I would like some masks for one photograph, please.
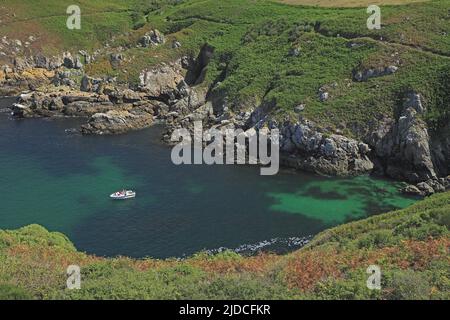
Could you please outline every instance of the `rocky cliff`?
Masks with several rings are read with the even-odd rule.
[[[427,112],[427,103],[420,92],[406,91],[401,93],[401,101],[391,107],[395,112],[393,117],[385,116],[373,120],[364,134],[347,136],[338,130],[322,126],[304,116],[305,104],[299,104],[295,109],[295,117],[287,116],[280,120],[276,99],[260,102],[253,98],[236,105],[229,96],[230,92],[219,89],[221,81],[226,79],[229,66],[223,65],[224,70],[213,83],[205,81],[209,66],[215,55],[215,47],[205,43],[196,56],[187,55],[168,63],[163,63],[141,70],[138,84],[119,82],[113,77],[91,77],[86,73],[84,64],[90,64],[96,57],[81,50],[77,55],[66,51],[59,56],[48,57],[42,54],[30,57],[16,57],[12,66],[4,66],[0,72],[1,92],[8,95],[23,92],[11,109],[15,117],[88,117],[87,123],[79,129],[84,134],[118,134],[151,126],[155,120],[165,121],[168,130],[163,138],[168,142],[172,131],[178,128],[186,128],[192,131],[194,121],[202,121],[205,128],[254,130],[258,131],[264,128],[280,130],[280,139],[281,160],[283,165],[324,175],[342,176],[375,173],[411,183],[405,187],[405,192],[423,195],[445,190],[449,185],[450,123],[436,130],[430,130],[425,119]],[[399,67],[389,66],[376,69],[359,69],[353,72],[353,82],[366,82],[375,77],[384,77],[396,73]],[[163,45],[165,41],[164,35],[155,29],[151,33],[144,35],[137,45],[143,47]],[[322,85],[318,91],[318,98],[321,103],[332,103],[338,84]],[[110,63],[119,67],[125,58],[121,51],[113,54],[108,52]]]

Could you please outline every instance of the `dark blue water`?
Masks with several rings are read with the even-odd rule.
[[[104,256],[125,255],[135,257],[149,256],[159,258],[188,255],[201,250],[223,247],[234,248],[244,244],[254,244],[277,237],[279,250],[286,242],[281,238],[310,236],[330,226],[414,203],[413,199],[403,197],[397,191],[396,183],[364,177],[349,179],[334,179],[282,170],[277,176],[259,176],[259,168],[251,166],[174,166],[170,159],[170,148],[160,142],[162,126],[118,136],[84,136],[66,132],[66,129],[76,128],[86,120],[68,119],[42,119],[12,120],[6,112],[0,115],[0,185],[2,190],[0,205],[0,229],[11,229],[34,223],[41,224],[50,230],[64,232],[80,250]],[[123,188],[131,188],[137,191],[136,199],[120,202],[109,200],[109,194]],[[0,108],[7,106],[9,102],[2,100]]]

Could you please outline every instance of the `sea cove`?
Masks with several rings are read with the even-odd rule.
[[[12,120],[6,112],[0,114],[0,184],[7,196],[3,197],[0,212],[0,229],[12,229],[35,223],[40,224],[52,231],[64,232],[79,250],[103,256],[125,255],[135,257],[181,257],[206,249],[228,248],[233,249],[245,244],[256,244],[273,239],[272,243],[262,249],[286,252],[299,246],[287,245],[285,239],[295,237],[299,239],[313,235],[331,226],[412,204],[417,200],[402,196],[398,191],[398,183],[363,176],[355,178],[327,178],[283,169],[275,176],[260,176],[258,166],[220,165],[175,166],[170,159],[170,147],[161,142],[162,127],[157,125],[145,130],[117,136],[83,136],[70,129],[77,128],[85,119],[40,119]],[[119,203],[109,200],[109,194],[122,188],[134,188],[139,196],[129,201]],[[5,108],[12,102],[8,99],[1,102],[0,109]]]

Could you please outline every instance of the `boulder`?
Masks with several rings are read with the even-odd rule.
[[[329,93],[327,92],[320,92],[319,95],[319,100],[322,102],[324,102],[328,100],[329,98]]]
[[[292,48],[289,51],[288,55],[292,57],[297,57],[299,56],[301,52],[300,53],[300,48],[296,47]]]
[[[64,65],[64,59],[59,56],[53,56],[48,59],[48,67],[50,70],[54,70],[59,68]]]
[[[74,68],[75,64],[75,60],[70,52],[65,52],[63,55],[63,65],[67,68],[71,69]]]
[[[103,79],[90,77],[86,75],[84,75],[81,80],[80,87],[80,91],[87,92],[95,92],[101,94],[102,94],[103,85],[105,81]]]
[[[75,82],[72,78],[71,80],[72,74],[70,71],[57,71],[55,75],[52,80],[52,83],[56,86],[65,86],[74,87],[76,83]]]
[[[139,93],[130,89],[124,89],[122,93],[123,99],[122,97],[123,102],[128,103],[132,103],[137,102],[142,100],[143,98]]]
[[[408,185],[401,189],[401,191],[402,193],[410,195],[421,196],[423,195],[422,191],[417,187],[413,185]]]
[[[63,102],[61,97],[59,96],[53,98],[49,107],[49,110],[54,111],[61,111],[64,107],[65,106]]]
[[[110,60],[112,65],[116,65],[121,63],[120,62],[124,60],[124,55],[121,53],[112,53],[110,56]]]
[[[105,113],[96,113],[90,118],[87,124],[82,126],[81,130],[83,134],[119,134],[134,130],[141,129],[150,126],[153,122],[153,115],[149,113],[145,113],[137,114],[126,111],[111,110]]]
[[[32,113],[30,107],[22,104],[16,103],[14,103],[11,108],[12,114],[15,117],[23,118],[24,117],[29,117]]]
[[[83,65],[81,61],[81,58],[77,55],[74,62],[74,69],[82,69],[83,67]]]
[[[362,82],[367,81],[372,78],[377,77],[379,77],[393,74],[397,72],[399,67],[392,65],[388,66],[374,69],[354,70],[353,74],[353,78],[355,81]]]
[[[430,195],[435,193],[435,191],[430,185],[425,182],[421,182],[417,184],[417,187],[421,192],[424,196]]]
[[[175,40],[172,42],[172,48],[174,49],[179,48],[181,47],[181,43],[179,41]]]
[[[34,59],[35,66],[39,68],[49,69],[49,61],[47,57],[42,54],[39,54],[35,56]]]
[[[153,45],[157,45],[164,44],[165,42],[165,38],[163,34],[159,31],[155,29],[154,29],[149,32],[145,34],[142,38],[139,39],[139,44],[143,47],[148,47]]]
[[[294,112],[299,113],[301,113],[305,108],[305,104],[301,104],[299,105],[294,108]]]
[[[81,80],[80,90],[86,92],[88,92],[92,90],[92,78],[86,75],[85,74]]]

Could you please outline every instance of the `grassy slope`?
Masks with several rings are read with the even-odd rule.
[[[370,5],[396,5],[428,1],[426,0],[375,0],[377,1],[371,0],[277,0],[280,2],[295,5],[307,5],[327,7],[366,7]]]
[[[449,253],[450,237],[450,192],[435,195],[408,208],[337,227],[321,233],[306,247],[286,256],[279,256],[266,254],[254,257],[244,257],[228,252],[213,256],[199,254],[186,260],[134,260],[126,258],[105,259],[87,255],[77,251],[66,237],[58,233],[50,233],[36,224],[14,231],[0,231],[0,297],[11,297],[81,299],[203,299],[301,299],[305,298],[320,299],[373,299],[449,299],[450,287]],[[82,289],[69,291],[65,287],[66,279],[65,270],[69,264],[80,264],[82,272]],[[366,268],[373,264],[380,265],[382,272],[382,291],[371,291],[366,288]]]
[[[208,1],[185,3],[164,14],[170,19],[161,28],[167,31],[181,29],[182,42],[186,42],[189,47],[198,47],[202,41],[207,41],[216,48],[215,58],[209,67],[207,83],[221,82],[212,90],[220,95],[226,95],[234,111],[264,104],[275,106],[272,112],[276,118],[296,117],[292,109],[301,102],[307,105],[304,116],[325,126],[347,128],[349,136],[355,133],[352,128],[359,125],[363,126],[372,119],[383,114],[392,115],[400,94],[406,89],[413,89],[423,94],[428,101],[430,113],[442,109],[437,101],[446,91],[437,89],[448,71],[450,59],[429,52],[429,47],[447,56],[450,52],[450,38],[438,34],[441,30],[450,31],[447,12],[448,1],[400,7],[387,7],[383,9],[384,28],[380,31],[369,31],[366,27],[367,13],[360,9],[325,9],[287,6],[264,2],[257,5],[250,1],[246,2],[227,1],[218,8]],[[366,83],[355,83],[351,81],[353,69],[360,67],[375,67],[393,64],[398,60],[402,66],[396,75],[373,79]],[[323,86],[327,87],[331,97],[325,104],[318,100],[318,89]],[[336,35],[358,38],[356,42],[363,45],[351,50],[347,45],[352,42]],[[300,47],[300,57],[291,57],[287,54],[292,47]],[[192,38],[186,35],[204,35],[191,46]],[[381,36],[389,41],[400,45],[377,41]],[[442,117],[441,112],[434,112],[434,119]],[[427,51],[417,50],[411,47],[416,45]],[[313,27],[320,24],[320,28],[315,32]],[[427,21],[434,16],[432,24]]]
[[[177,50],[170,49],[170,41],[163,47],[151,50],[132,49],[129,53],[131,62],[122,66],[121,71],[126,70],[126,75],[117,74],[131,81],[144,66],[186,54],[195,54],[203,43],[207,42],[215,47],[215,56],[208,69],[206,84],[214,86],[212,91],[219,96],[226,96],[234,112],[263,104],[274,106],[272,111],[274,118],[283,119],[287,117],[295,118],[294,107],[301,103],[307,104],[304,116],[326,127],[343,129],[348,135],[358,135],[358,127],[364,127],[371,120],[382,115],[392,115],[401,93],[410,88],[422,93],[426,97],[430,122],[448,119],[448,90],[442,86],[450,69],[450,38],[450,27],[447,9],[449,0],[397,7],[383,7],[383,30],[368,31],[366,27],[367,13],[362,9],[328,9],[291,6],[263,1],[247,1],[227,0],[217,6],[216,2],[191,0],[174,6],[168,6],[148,15],[149,26],[158,28],[180,41],[184,46]],[[394,75],[373,79],[365,83],[356,83],[351,80],[354,68],[385,66],[400,63],[400,71]],[[324,85],[332,97],[325,104],[318,100],[318,89]],[[300,47],[300,57],[289,57],[290,48]],[[352,41],[361,44],[356,49],[347,47]],[[348,40],[336,35],[343,35],[356,40]],[[380,37],[390,42],[379,42]],[[90,71],[96,72],[94,64]]]
[[[214,0],[155,1],[149,2],[139,0],[79,1],[82,12],[82,31],[70,31],[65,28],[65,9],[71,2],[67,0],[57,1],[30,0],[25,3],[7,0],[5,6],[17,12],[16,16],[5,20],[0,26],[2,33],[16,38],[36,27],[40,36],[36,50],[88,49],[92,50],[107,41],[112,49],[129,44],[134,46],[138,38],[152,27],[160,29],[169,36],[165,46],[147,49],[132,48],[125,51],[126,62],[114,71],[106,55],[85,69],[92,75],[113,75],[124,81],[135,82],[141,70],[163,61],[169,61],[186,54],[196,55],[200,47],[206,42],[215,47],[215,55],[208,69],[205,85],[213,87],[212,92],[221,97],[225,96],[233,112],[265,104],[272,109],[272,116],[278,119],[295,118],[294,107],[301,103],[306,104],[304,116],[331,130],[338,128],[351,136],[361,136],[370,121],[383,115],[392,116],[403,92],[410,88],[423,94],[428,108],[428,121],[433,125],[448,121],[448,76],[450,69],[450,17],[448,11],[450,0],[438,0],[401,6],[382,6],[382,29],[370,31],[366,26],[368,15],[364,8],[329,8],[294,6],[269,1],[229,0],[218,3]],[[361,68],[387,66],[392,64],[400,65],[400,70],[394,75],[377,78],[362,83],[352,82],[352,70]],[[330,99],[323,104],[318,98],[318,89],[324,87],[330,92]],[[177,39],[184,45],[178,49],[171,49],[172,39]],[[298,57],[288,56],[292,47],[301,49]],[[351,42],[359,43],[357,47],[349,48]]]
[[[25,41],[28,35],[34,35],[38,40],[35,49],[39,49],[49,53],[54,53],[64,49],[92,49],[100,47],[104,41],[109,40],[112,35],[129,31],[133,23],[131,13],[140,0],[80,0],[75,3],[81,8],[81,30],[69,30],[66,26],[66,21],[69,15],[65,13],[69,5],[73,5],[74,1],[58,0],[37,0],[25,1],[3,0],[0,9],[3,14],[0,25],[2,34],[10,38]]]

